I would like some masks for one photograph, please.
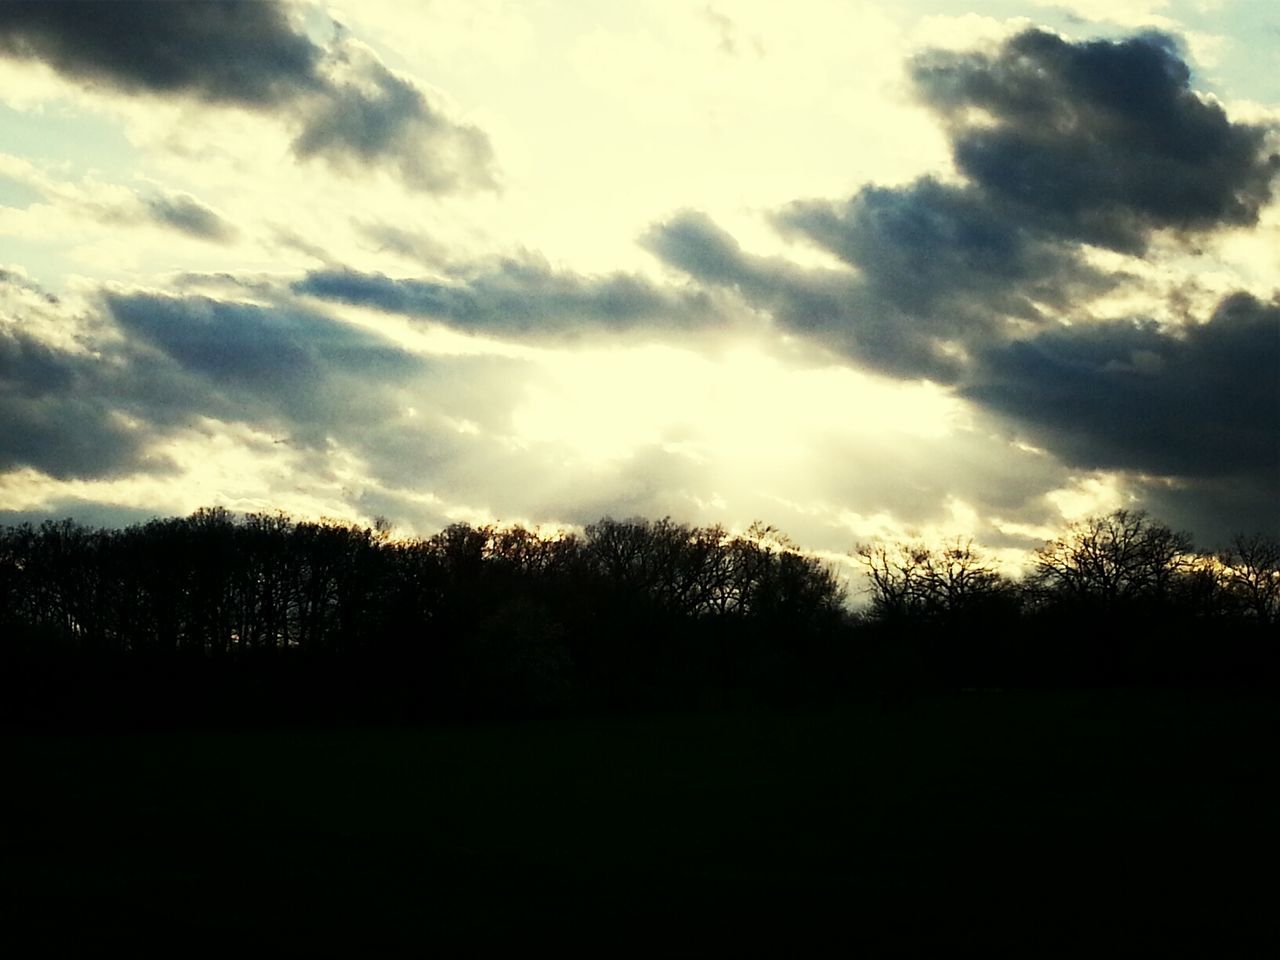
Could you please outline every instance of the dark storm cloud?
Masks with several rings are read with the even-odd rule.
[[[0,4],[0,54],[45,61],[60,73],[85,81],[109,85],[126,91],[191,95],[207,101],[267,107],[295,98],[300,92],[324,88],[318,70],[323,51],[290,25],[284,4],[229,0],[160,4],[143,0],[113,0],[109,2],[16,2]]]
[[[131,458],[134,451],[127,434],[82,393],[87,371],[74,358],[60,353],[19,332],[0,327],[0,421],[5,426],[0,432],[0,470],[31,465],[58,477],[106,473]]]
[[[370,334],[317,314],[295,308],[224,301],[207,297],[181,297],[136,293],[107,295],[104,302],[123,331],[173,360],[186,373],[200,375],[214,388],[232,395],[247,394],[261,402],[289,407],[295,415],[304,416],[308,404],[320,418],[327,409],[351,405],[355,398],[331,394],[332,381],[337,377],[365,378],[371,389],[381,383],[402,378],[418,368],[418,360]]]
[[[1274,475],[1267,477],[1244,476],[1179,479],[1173,482],[1157,481],[1140,482],[1138,486],[1143,504],[1151,513],[1178,529],[1194,530],[1198,547],[1210,550],[1224,549],[1237,534],[1261,534],[1280,538],[1280,483]]]
[[[183,195],[173,195],[147,198],[144,202],[145,209],[154,221],[194,237],[215,242],[229,242],[236,237],[236,229],[214,211],[193,198]]]
[[[0,471],[29,465],[59,478],[93,475],[110,475],[127,467],[140,456],[140,438],[99,402],[102,374],[100,364],[95,358],[49,345],[25,330],[24,319],[58,303],[25,280],[0,271],[0,425]]]
[[[594,278],[554,270],[542,260],[507,260],[491,268],[475,269],[450,282],[390,278],[382,274],[339,269],[316,270],[292,286],[296,293],[435,320],[461,329],[516,334],[563,334],[598,328],[625,330],[644,325],[679,327],[703,324],[715,317],[713,298],[703,292],[665,289],[636,276],[620,273]]]
[[[1280,300],[1265,303],[1243,293],[1224,299],[1209,321],[1170,333],[1149,322],[1114,322],[1059,329],[992,350],[984,356],[963,392],[988,408],[1010,416],[1073,465],[1090,468],[1121,468],[1143,473],[1197,478],[1248,476],[1280,489]]]
[[[799,334],[870,367],[903,377],[927,377],[943,383],[956,380],[961,370],[960,360],[949,347],[945,329],[920,323],[891,302],[879,300],[872,289],[855,273],[845,270],[805,269],[785,259],[755,256],[742,251],[734,239],[699,212],[685,212],[651,229],[643,239],[644,246],[665,262],[705,284],[732,291],[752,305],[768,312],[783,330]]]
[[[422,490],[424,483],[448,487],[463,500],[496,481],[494,477],[466,472],[478,446],[490,451],[480,460],[512,464],[520,455],[492,437],[509,429],[510,410],[522,400],[523,382],[515,372],[521,361],[489,357],[462,357],[440,362],[407,354],[375,335],[289,303],[285,296],[269,306],[203,297],[133,293],[105,298],[113,317],[131,339],[125,360],[128,371],[116,391],[120,405],[147,411],[155,429],[199,425],[202,418],[246,424],[271,433],[290,450],[298,473],[314,478],[331,474],[333,445],[355,454],[378,483]],[[528,487],[529,477],[512,473],[512,488]]]
[[[103,295],[102,308],[124,338],[102,340],[93,353],[50,342],[40,334],[72,321],[55,301],[36,298],[37,291],[17,277],[0,280],[0,471],[28,465],[58,478],[91,478],[168,469],[171,465],[148,455],[148,448],[171,431],[199,426],[206,417],[281,432],[297,447],[325,448],[330,434],[357,438],[361,431],[397,415],[396,390],[425,372],[423,362],[373,335],[287,303],[268,306],[203,297],[114,292]]]
[[[391,165],[405,185],[431,192],[445,192],[461,188],[494,186],[492,149],[486,136],[477,128],[453,123],[433,108],[419,89],[370,57],[360,57],[361,86],[337,86],[307,116],[302,130],[294,143],[294,152],[303,159],[320,156],[342,172],[355,173],[381,161]]]
[[[1124,276],[1102,273],[1086,263],[1078,247],[1046,233],[1036,217],[1028,217],[973,185],[948,185],[927,176],[901,189],[866,187],[847,201],[801,200],[778,211],[773,222],[785,234],[806,239],[854,268],[848,271],[804,269],[782,259],[756,257],[743,252],[734,239],[701,214],[687,211],[650,230],[643,242],[660,259],[705,284],[735,289],[748,301],[769,311],[780,327],[811,338],[866,365],[893,375],[955,381],[971,353],[1028,327],[1041,324],[1115,286]]]
[[[843,204],[820,201],[797,202],[782,210],[774,220],[785,231],[804,236],[858,269],[867,298],[893,308],[920,331],[962,340],[988,335],[1010,320],[1041,322],[1047,311],[1056,312],[1113,286],[1118,278],[1106,276],[1084,263],[1078,251],[1044,236],[1037,223],[1022,221],[972,187],[947,185],[924,177],[908,187],[896,189],[868,187]]]
[[[126,0],[88,2],[0,3],[0,55],[45,61],[58,72],[89,85],[105,85],[131,93],[192,97],[206,102],[275,112],[298,131],[292,149],[299,159],[321,158],[346,175],[362,175],[371,167],[386,166],[408,186],[430,192],[495,186],[491,149],[487,136],[474,127],[457,124],[441,114],[415,85],[391,72],[366,49],[342,39],[324,49],[294,27],[285,4],[232,0],[161,4]]]
[[[1157,228],[1191,231],[1251,223],[1266,200],[1280,160],[1266,152],[1267,129],[1230,122],[1220,107],[1189,90],[1187,69],[1168,40],[1157,36],[1076,44],[1030,29],[988,53],[929,52],[914,60],[911,72],[922,99],[944,117],[963,181],[951,185],[926,176],[900,188],[865,187],[847,201],[798,200],[775,213],[775,227],[829,252],[852,268],[845,276],[745,255],[730,236],[698,214],[685,213],[651,231],[645,242],[661,259],[705,284],[732,287],[790,331],[807,334],[861,362],[892,374],[955,381],[974,356],[1072,317],[1087,318],[1091,300],[1134,277],[1090,266],[1084,244],[1099,244],[1130,253],[1142,251]]]
[[[665,262],[704,282],[738,288],[749,294],[767,294],[770,284],[762,278],[758,262],[743,251],[737,241],[705,215],[695,211],[684,211],[670,220],[651,229],[642,240],[643,244]]]
[[[332,471],[331,454],[334,442],[359,456],[381,483],[389,480],[413,488],[440,471],[445,460],[460,455],[473,440],[457,427],[464,419],[482,429],[502,428],[500,408],[509,409],[517,380],[510,376],[493,381],[493,358],[462,358],[443,363],[410,355],[373,334],[295,305],[277,291],[277,302],[265,306],[197,296],[178,297],[137,293],[106,298],[112,315],[132,340],[127,352],[128,381],[118,392],[126,405],[147,411],[157,429],[199,424],[203,417],[249,425],[277,436],[277,442],[287,444],[302,473],[319,478]]]
[[[1171,38],[1150,34],[1123,40],[1074,43],[1034,28],[1011,38],[993,53],[928,52],[914,60],[911,73],[920,97],[948,120],[955,164],[966,177],[996,200],[1013,204],[1058,236],[1131,252],[1143,251],[1149,231],[1159,228],[1192,231],[1256,223],[1259,208],[1269,200],[1280,158],[1266,149],[1267,129],[1230,121],[1221,106],[1196,94],[1189,86],[1190,73]]]

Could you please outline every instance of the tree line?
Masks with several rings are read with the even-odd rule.
[[[968,541],[959,540],[939,546],[921,543],[861,544],[855,551],[870,583],[870,619],[896,643],[914,644],[926,670],[955,679],[999,685],[1037,683],[1113,684],[1205,684],[1274,683],[1277,678],[1277,626],[1280,619],[1280,541],[1261,535],[1238,535],[1222,552],[1198,552],[1191,537],[1139,511],[1121,510],[1071,523],[1061,535],[1040,547],[1028,575],[1017,579],[1007,576]]]
[[[1228,552],[1197,554],[1190,539],[1139,512],[1119,511],[1075,524],[1040,550],[1030,576],[1011,580],[970,544],[876,543],[856,547],[870,594],[870,606],[855,612],[836,573],[771,528],[757,525],[742,535],[665,520],[601,520],[579,531],[545,535],[525,528],[456,524],[428,538],[394,539],[385,527],[294,520],[282,514],[235,515],[217,508],[117,529],[95,529],[67,520],[0,528],[0,689],[9,715],[133,715],[146,720],[216,708],[233,714],[451,716],[576,709],[680,708],[727,702],[790,701],[937,688],[991,689],[1044,684],[1271,683],[1276,675],[1275,629],[1280,608],[1280,544],[1264,537],[1239,537]]]
[[[545,536],[529,529],[456,524],[429,538],[394,540],[386,531],[330,522],[295,521],[281,514],[234,515],[223,509],[203,509],[186,518],[159,519],[124,529],[94,529],[66,520],[0,530],[0,602],[11,695],[21,701],[41,675],[86,705],[112,693],[91,680],[121,669],[144,686],[129,695],[145,700],[176,684],[216,677],[226,686],[263,685],[285,700],[313,700],[309,708],[359,701],[361,708],[454,713],[689,702],[704,691],[751,688],[812,672],[804,653],[836,633],[844,620],[843,594],[836,575],[770,528],[758,526],[740,536],[670,521],[604,519],[577,532]]]

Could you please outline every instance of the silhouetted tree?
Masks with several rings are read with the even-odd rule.
[[[991,612],[996,604],[1014,601],[1012,586],[996,567],[967,541],[959,539],[937,548],[920,543],[860,544],[854,552],[866,571],[871,587],[872,614],[881,619],[912,619],[953,620],[959,617]]]
[[[1189,652],[1201,641],[1191,611],[1185,607],[1198,564],[1190,537],[1148,517],[1141,511],[1119,510],[1070,524],[1064,535],[1046,544],[1037,553],[1036,566],[1030,580],[1039,614],[1033,626],[1039,644],[1042,676],[1076,684],[1124,685],[1139,682],[1166,682],[1188,674]]]
[[[1048,543],[1037,552],[1033,583],[1051,599],[1085,603],[1109,609],[1134,601],[1160,599],[1168,596],[1178,576],[1188,568],[1194,547],[1189,535],[1152,520],[1143,511],[1122,510],[1072,523],[1063,536]]]
[[[1228,597],[1259,624],[1272,625],[1280,618],[1280,540],[1262,535],[1242,535],[1235,536],[1229,548],[1219,556],[1221,577]]]
[[[1021,605],[1020,591],[969,541],[960,538],[937,547],[921,543],[861,544],[855,550],[871,584],[871,617],[878,629],[877,670],[900,674],[905,670],[934,682],[974,686],[994,686],[1008,683],[1012,657],[1010,642],[1016,631]],[[902,677],[887,678],[889,688],[901,686]]]

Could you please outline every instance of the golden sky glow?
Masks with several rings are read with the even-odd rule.
[[[364,520],[385,514],[403,531],[426,533],[455,518],[578,524],[604,513],[662,515],[742,529],[756,518],[776,524],[808,548],[840,554],[861,537],[974,536],[1011,565],[1065,521],[1124,505],[1184,510],[1174,493],[1249,480],[1242,504],[1270,488],[1245,450],[1237,474],[1210,477],[1174,449],[1129,453],[1106,425],[1078,437],[1068,415],[1072,364],[1094,363],[1100,383],[1119,369],[1141,399],[1146,377],[1194,376],[1195,335],[1232,296],[1248,294],[1266,311],[1280,266],[1280,204],[1262,201],[1255,217],[1175,228],[1144,212],[1142,251],[1103,239],[1009,227],[956,157],[957,137],[1008,122],[987,108],[929,104],[913,68],[945,49],[990,57],[1035,26],[1069,44],[1165,30],[1199,100],[1280,143],[1276,52],[1261,39],[1268,5],[1190,0],[978,4],[639,0],[626,2],[292,3],[279,29],[319,51],[317,73],[280,102],[246,104],[215,92],[163,92],[18,55],[0,57],[0,269],[10,281],[0,300],[0,334],[45,345],[75,374],[41,374],[35,347],[13,347],[28,373],[102,393],[103,425],[136,453],[48,453],[69,435],[51,401],[0,408],[25,439],[0,458],[0,508],[9,518],[72,514],[121,521],[215,505]],[[957,208],[974,220],[909,269],[889,247],[949,226]],[[1062,395],[1050,403],[1008,371],[1052,352]],[[331,105],[349,103],[411,116],[393,143]],[[991,231],[1008,230],[1015,268],[957,259]],[[1106,363],[1062,335],[1083,330],[1119,331],[1137,329]],[[320,116],[330,118],[323,151],[300,151]],[[20,377],[0,397],[46,396]],[[931,272],[967,270],[949,288]],[[960,205],[920,212],[930,195]],[[964,372],[1004,363],[986,382]]]

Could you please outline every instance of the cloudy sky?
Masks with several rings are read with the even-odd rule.
[[[812,550],[840,553],[871,537],[966,535],[1012,559],[1075,517],[1122,506],[1143,507],[1212,546],[1233,532],[1280,529],[1280,14],[1272,0],[1015,0],[985,3],[830,0],[434,0],[418,3],[0,3],[0,523],[62,515],[109,525],[215,505],[366,522],[385,515],[401,534],[429,533],[455,520],[565,524],[641,515],[742,528],[761,518]]]

